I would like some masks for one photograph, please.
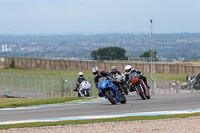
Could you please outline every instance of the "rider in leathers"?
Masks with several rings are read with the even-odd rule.
[[[94,67],[93,70],[94,79],[94,83],[95,83],[97,89],[99,78],[104,77],[108,77],[106,78],[111,79],[107,76],[110,76],[110,73],[106,71],[99,71],[101,70],[97,67]],[[103,96],[99,91],[98,95],[101,97],[103,97]]]
[[[82,82],[82,81],[86,80],[85,77],[84,77],[82,72],[79,72],[78,76],[76,80],[76,85],[74,89],[74,91],[78,91],[78,89],[80,85]]]
[[[121,75],[122,77],[122,73],[121,72],[117,70],[116,66],[112,66],[111,69],[110,73],[110,77],[111,79],[115,78],[116,74]],[[123,95],[124,93],[124,89],[120,87],[121,86],[117,83],[113,81],[114,84],[117,85],[117,86],[122,93]]]
[[[129,76],[130,74],[135,72],[140,75],[140,77],[144,82],[149,90],[150,88],[147,83],[147,78],[144,76],[142,75],[144,74],[136,69],[134,69],[129,65],[128,64],[125,68],[125,74],[124,74],[126,82],[127,81],[129,81]],[[129,86],[129,90],[132,91],[133,91],[132,87]]]

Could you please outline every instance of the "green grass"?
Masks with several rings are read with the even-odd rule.
[[[187,74],[178,74],[164,73],[155,73],[154,76],[154,80],[160,82],[161,82],[161,78],[162,79],[166,81],[172,81],[173,80],[180,81],[184,82],[182,81],[186,81]],[[147,77],[147,79],[150,79],[151,75],[150,73],[146,73],[143,75]]]
[[[5,125],[1,125],[0,128],[1,129],[17,128],[34,127],[51,126],[61,125],[78,124],[83,124],[94,123],[111,122],[129,121],[145,120],[149,120],[166,119],[180,118],[184,118],[191,117],[200,116],[200,113],[193,113],[191,114],[187,114],[173,115],[169,115],[153,116],[138,116],[124,117],[114,118],[98,119],[82,120],[74,120],[66,121],[50,122],[42,122],[26,123],[17,124]]]
[[[40,76],[40,75],[47,76],[51,75],[52,76],[56,76],[67,77],[69,76],[74,78],[77,77],[79,72],[81,71],[83,72],[85,77],[87,78],[88,76],[93,79],[94,75],[93,76],[92,71],[84,70],[29,70],[13,69],[0,69],[0,74],[1,72],[6,73],[16,74],[18,73],[22,75],[33,75],[33,74],[37,76],[37,75]],[[155,79],[158,80],[162,79],[167,80],[168,80],[185,81],[187,74],[179,74],[163,73],[155,73],[154,76]],[[148,78],[146,79],[150,79],[151,75],[150,73],[145,73],[144,75]]]
[[[194,62],[200,62],[200,60],[193,60],[195,61],[191,61]]]
[[[83,100],[86,98],[74,97],[67,98],[65,97],[57,97],[55,98],[1,98],[0,101],[0,108],[8,108],[23,107],[27,106],[40,105],[48,104],[59,103],[67,102],[77,100]]]
[[[1,72],[6,73],[16,74],[19,73],[21,75],[34,75],[32,74],[37,75],[50,76],[48,75],[55,76],[64,76],[77,77],[79,72],[81,71],[83,72],[85,77],[89,77],[87,76],[93,77],[92,72],[93,71],[83,70],[36,70],[20,69],[0,69],[0,74]]]

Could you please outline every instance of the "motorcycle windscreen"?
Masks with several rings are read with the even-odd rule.
[[[138,77],[137,73],[131,73],[129,76],[129,81],[130,81],[135,78]]]
[[[99,77],[98,83],[102,83],[106,77],[101,77],[100,79]]]

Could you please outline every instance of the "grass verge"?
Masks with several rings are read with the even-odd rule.
[[[7,68],[9,69],[0,69],[0,74],[1,72],[6,73],[16,74],[18,73],[22,75],[33,75],[33,74],[37,76],[37,75],[40,76],[40,75],[47,76],[51,75],[52,76],[59,76],[66,77],[71,76],[69,77],[74,77],[74,78],[78,76],[78,72],[82,71],[83,72],[85,77],[91,77],[93,80],[94,74],[93,76],[92,71],[86,70],[32,70],[24,69],[26,70],[16,69],[11,69]],[[158,80],[162,79],[165,80],[172,80],[181,81],[185,81],[186,79],[187,74],[179,74],[163,73],[155,73],[154,76],[155,79]],[[148,78],[146,79],[150,79],[151,75],[150,73],[144,73],[144,75]],[[122,73],[124,73],[123,70]]]
[[[112,122],[129,121],[146,120],[152,120],[165,119],[182,118],[193,117],[200,116],[200,113],[191,113],[193,114],[188,114],[170,115],[152,116],[139,116],[123,117],[115,118],[99,119],[81,120],[73,120],[67,121],[49,122],[43,122],[25,123],[17,124],[5,125],[1,125],[0,128],[1,129],[17,128],[34,127],[51,126],[62,125],[79,124],[97,123],[108,122]]]
[[[63,97],[58,97],[54,98],[1,98],[0,101],[0,108],[10,108],[23,107],[27,106],[40,105],[48,104],[59,103],[67,102],[77,100],[83,100],[86,98],[76,97],[67,97],[69,98]]]

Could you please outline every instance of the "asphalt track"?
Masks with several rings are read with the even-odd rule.
[[[131,95],[127,96],[128,100],[126,104],[122,104],[118,103],[117,105],[113,105],[108,101],[104,99],[97,101],[84,102],[74,103],[68,103],[48,105],[38,106],[34,106],[22,108],[8,109],[0,109],[0,125],[16,123],[16,121],[21,121],[42,120],[40,119],[47,120],[72,120],[76,120],[75,118],[80,117],[94,116],[96,119],[98,116],[109,115],[116,115],[121,114],[122,117],[124,114],[132,114],[152,112],[175,111],[181,111],[196,110],[193,112],[200,112],[200,93],[189,93],[185,94],[170,94],[156,95],[152,95],[150,100],[143,100],[137,95]],[[67,118],[73,118],[75,119],[65,119]],[[125,115],[123,116],[129,116]]]

